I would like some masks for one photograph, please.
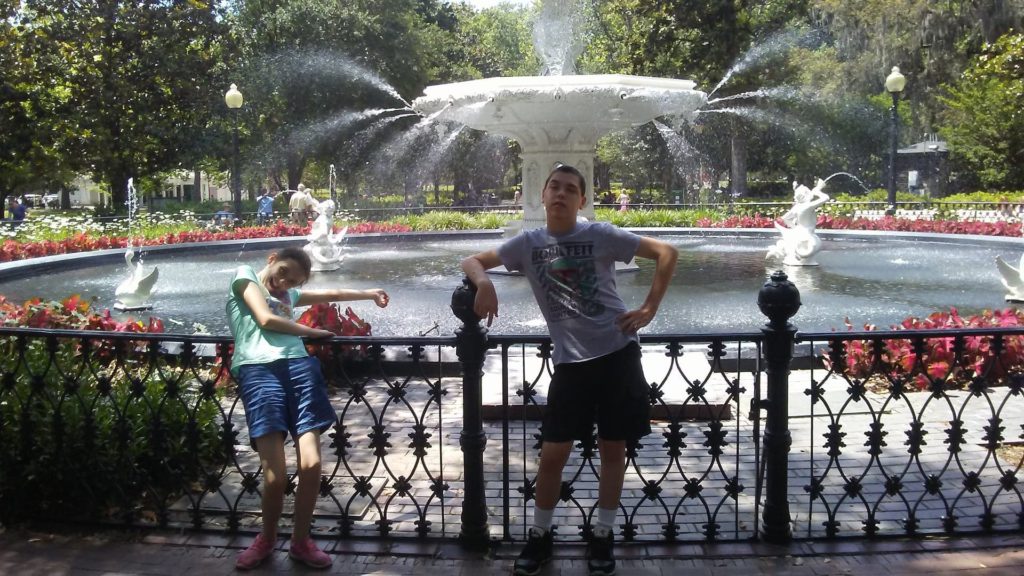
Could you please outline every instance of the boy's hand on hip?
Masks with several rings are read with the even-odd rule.
[[[654,311],[644,308],[629,311],[623,314],[616,319],[616,325],[621,331],[627,334],[634,334],[640,329],[647,326],[651,321],[655,315]]]

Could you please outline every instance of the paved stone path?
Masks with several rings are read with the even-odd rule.
[[[785,547],[757,544],[683,545],[675,547],[620,547],[618,574],[625,576],[707,576],[802,575],[894,576],[898,575],[961,576],[971,574],[990,576],[1020,576],[1024,571],[1024,534],[988,537],[910,541],[896,540],[820,543],[801,542]],[[216,575],[240,574],[234,568],[235,557],[247,539],[205,535],[186,535],[151,532],[132,534],[117,532],[88,533],[12,530],[0,529],[0,574],[14,576]],[[331,552],[335,564],[327,571],[314,571],[294,565],[283,550],[252,574],[297,574],[314,573],[393,576],[431,573],[448,576],[484,576],[509,574],[518,547],[507,546],[486,557],[472,556],[450,543],[422,546],[322,540],[320,544]],[[556,548],[556,559],[543,569],[542,576],[586,576],[587,570],[581,547]]]

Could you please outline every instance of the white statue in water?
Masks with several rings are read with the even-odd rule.
[[[333,200],[328,199],[319,203],[317,210],[318,215],[312,224],[307,243],[304,249],[311,257],[313,271],[330,271],[339,269],[345,256],[341,244],[347,232],[347,227],[336,234],[333,231],[333,218],[335,207]]]
[[[766,258],[783,258],[783,264],[798,266],[813,266],[818,265],[814,258],[821,248],[821,241],[815,233],[817,219],[816,208],[829,200],[829,196],[822,191],[825,185],[824,180],[818,179],[816,186],[812,190],[794,181],[794,204],[775,225],[781,236],[777,243],[768,251]]]
[[[1005,296],[1005,300],[1012,302],[1024,302],[1024,280],[1021,273],[1024,268],[1024,255],[1022,255],[1019,267],[1015,268],[997,255],[996,258],[996,263],[1002,277],[1001,280],[1008,293]]]
[[[129,270],[129,276],[120,283],[115,290],[116,301],[115,308],[119,310],[142,310],[151,308],[147,301],[152,293],[155,284],[159,276],[158,266],[146,273],[143,266],[141,258],[133,264],[135,253],[133,246],[129,245],[125,251],[124,258]]]

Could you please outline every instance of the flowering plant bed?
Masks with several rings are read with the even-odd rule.
[[[880,342],[869,340],[857,340],[844,343],[845,358],[830,357],[825,360],[831,367],[851,378],[860,379],[884,379],[883,385],[893,382],[907,383],[920,390],[968,387],[978,379],[990,382],[1005,382],[1010,375],[1024,375],[1024,336],[1011,336],[1003,338],[997,347],[993,336],[965,336],[960,338],[938,337],[887,340]],[[897,330],[929,330],[1010,327],[1024,326],[1024,312],[1012,309],[989,311],[964,318],[953,308],[948,312],[936,312],[925,318],[910,317],[890,328]],[[877,328],[873,325],[865,325],[863,329],[870,331]],[[854,329],[848,318],[846,324],[848,329]]]
[[[877,220],[861,218],[850,218],[819,215],[816,228],[835,230],[860,230],[901,231],[923,233],[956,234],[1022,237],[1022,222],[989,222],[941,220],[917,220],[887,217]],[[758,216],[731,216],[719,221],[715,221],[709,218],[704,218],[697,221],[697,226],[707,228],[772,228],[776,221],[774,217]]]
[[[128,236],[100,236],[83,233],[76,233],[64,239],[21,242],[10,239],[4,240],[0,247],[0,262],[6,262],[53,255],[126,247],[130,240],[134,246],[157,246],[161,245],[246,239],[303,236],[309,233],[310,226],[298,226],[282,222],[278,222],[269,226],[259,226],[224,229],[198,229],[167,233],[158,237],[141,239]],[[364,222],[349,227],[348,234],[372,233],[397,233],[411,231],[408,227],[396,224]]]
[[[363,320],[348,306],[343,312],[338,303],[320,303],[311,306],[300,315],[297,322],[310,327],[328,330],[339,336],[372,336],[372,326]],[[335,346],[330,344],[307,344],[307,349],[310,354],[317,357],[325,367],[330,367],[335,360],[362,360],[367,358],[367,345],[354,346],[348,345]]]

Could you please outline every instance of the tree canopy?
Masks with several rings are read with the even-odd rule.
[[[302,178],[322,177],[333,163],[346,191],[447,183],[464,190],[511,185],[518,175],[515,146],[470,130],[444,131],[425,126],[408,105],[427,85],[497,76],[534,75],[543,68],[530,32],[542,3],[527,7],[504,4],[481,10],[446,0],[243,0],[227,4],[206,0],[2,0],[0,14],[0,195],[65,186],[77,173],[90,175],[110,192],[114,207],[122,205],[127,178],[142,180],[178,169],[226,170],[236,123],[242,140],[242,163],[250,189],[266,184],[293,189]],[[713,100],[691,123],[668,117],[660,125],[611,136],[600,144],[597,171],[604,185],[610,179],[665,188],[692,184],[708,172],[746,179],[747,172],[766,180],[849,171],[878,186],[884,180],[888,97],[881,84],[891,65],[899,65],[908,79],[900,108],[903,144],[937,132],[949,141],[958,186],[1003,189],[1024,188],[1020,117],[1021,1],[969,0],[700,0],[582,0],[575,4],[586,46],[575,67],[582,73],[616,73],[693,79]],[[232,82],[244,93],[245,105],[232,116],[222,96]]]

